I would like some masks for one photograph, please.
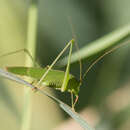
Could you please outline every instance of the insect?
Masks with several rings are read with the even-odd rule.
[[[75,105],[78,100],[78,96],[81,84],[82,84],[82,81],[91,68],[101,59],[106,55],[112,52],[126,43],[122,44],[120,44],[116,46],[110,50],[106,52],[102,55],[96,60],[91,64],[84,74],[82,79],[81,75],[80,78],[80,80],[76,79],[75,76],[69,73],[70,69],[70,64],[72,49],[72,47],[75,41],[72,39],[61,52],[49,67],[44,68],[36,67],[22,67],[24,66],[16,67],[7,67],[7,71],[17,75],[30,77],[34,79],[37,83],[36,86],[44,86],[56,89],[56,90],[60,90],[62,92],[67,92],[71,93],[72,103],[72,107],[74,110]],[[69,57],[68,56],[68,61],[66,69],[65,73],[64,71],[63,71],[52,69],[52,68],[60,57],[69,46],[70,46]],[[32,61],[34,61],[30,54],[27,50],[24,51],[31,57]],[[74,103],[73,101],[73,94],[76,96]],[[14,52],[10,52],[12,53],[8,53],[7,55],[11,54],[16,53]],[[2,56],[6,56],[6,55],[2,55]],[[20,51],[15,51],[18,52]]]
[[[62,92],[70,92],[72,96],[71,96],[73,101],[73,94],[74,94],[76,98],[74,104],[72,100],[72,107],[73,109],[78,99],[78,94],[80,89],[81,83],[81,81],[77,79],[73,75],[69,73],[70,68],[70,64],[72,49],[72,47],[74,43],[74,39],[72,39],[65,47],[57,57],[52,64],[48,67],[43,68],[37,67],[25,67],[21,66],[17,67],[6,67],[7,71],[17,75],[30,77],[35,80],[35,84],[37,80],[37,82],[36,86],[44,86],[56,89],[56,90],[60,90]],[[57,61],[64,52],[70,45],[70,47],[69,56],[67,65],[65,73],[64,71],[63,71],[52,69],[52,68]],[[3,55],[0,57],[12,54],[19,52],[20,51],[14,51],[16,52],[11,52],[5,55]],[[28,50],[23,50],[30,56],[33,62],[33,59]]]

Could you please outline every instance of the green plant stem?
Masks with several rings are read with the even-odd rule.
[[[98,39],[92,42],[91,42],[79,50],[78,52],[72,53],[71,59],[71,63],[73,63],[79,61],[79,58],[82,59],[88,58],[92,56],[93,55],[97,54],[105,50],[118,44],[120,44],[120,41],[127,39],[130,35],[130,23],[126,25],[117,29],[110,33],[106,35],[105,36]],[[64,58],[57,63],[58,66],[64,66],[66,65],[68,60],[68,56]]]
[[[37,10],[38,12],[37,4],[36,0],[31,0],[30,5],[28,11],[28,17],[27,38],[27,49],[31,54],[34,59],[35,59],[35,54],[36,42],[36,38],[37,22]],[[29,130],[31,125],[31,117],[32,113],[31,108],[32,110],[31,103],[31,94],[30,89],[25,87],[24,92],[24,106],[22,121],[22,125],[21,130]],[[31,60],[28,56],[26,56],[25,61],[25,65],[28,66],[34,66],[34,65]],[[32,81],[30,79],[26,79],[30,82]]]

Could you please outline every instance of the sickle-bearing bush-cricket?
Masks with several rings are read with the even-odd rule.
[[[15,67],[6,67],[7,71],[20,76],[24,76],[31,77],[35,82],[33,83],[37,83],[34,85],[40,88],[43,87],[48,87],[53,88],[62,92],[67,92],[71,93],[72,103],[73,110],[76,103],[78,100],[78,96],[80,88],[82,81],[81,71],[80,74],[80,78],[79,80],[73,75],[69,73],[70,71],[70,64],[72,51],[72,47],[75,42],[73,38],[65,47],[56,58],[51,65],[44,68],[38,67],[25,67],[21,66]],[[64,52],[65,52],[68,47],[70,47],[70,49],[69,53],[67,66],[65,72],[60,70],[56,70],[52,68]],[[83,79],[92,67],[101,59],[106,55],[112,52],[126,43],[120,45],[118,45],[113,48],[110,50],[106,52],[94,61],[85,72],[83,76]],[[0,56],[0,57],[7,56],[11,54],[13,54],[24,50],[30,57],[32,60],[32,62],[36,62],[35,61],[28,50],[24,49],[22,49],[14,52],[10,52],[6,54]],[[75,95],[75,100],[73,103],[73,95]],[[37,63],[34,64],[37,66]],[[82,68],[80,65],[80,69]]]
[[[34,84],[35,83],[37,84],[34,85],[40,88],[45,86],[46,87],[55,88],[53,89],[60,90],[62,92],[70,92],[72,96],[71,96],[73,101],[73,96],[74,94],[76,98],[74,104],[72,100],[72,107],[73,109],[78,99],[78,94],[80,89],[81,83],[81,81],[75,78],[75,76],[69,73],[70,69],[70,64],[72,49],[73,44],[75,44],[75,42],[73,38],[65,47],[61,52],[56,58],[51,65],[44,68],[38,67],[25,67],[21,66],[13,67],[15,66],[10,67],[6,67],[7,71],[20,76],[25,76],[30,77],[35,80]],[[69,56],[67,65],[65,73],[64,71],[52,69],[52,68],[57,61],[64,52],[68,47],[70,47]],[[23,50],[28,54],[32,60],[34,62],[35,62],[29,51],[25,49],[22,49],[22,50],[14,51],[16,52],[11,52],[0,57],[5,56],[19,52]],[[37,81],[37,83],[36,82]]]

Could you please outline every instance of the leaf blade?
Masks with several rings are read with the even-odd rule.
[[[116,45],[117,43],[126,38],[130,35],[130,24],[127,25],[117,29],[110,33],[92,42],[91,42],[82,48],[77,52],[72,53],[71,59],[71,63],[78,62],[79,58],[82,59],[88,58],[93,55],[97,54],[105,50],[106,49]],[[65,66],[67,64],[67,60],[68,56],[66,57],[65,57],[58,62],[58,65],[61,66]]]

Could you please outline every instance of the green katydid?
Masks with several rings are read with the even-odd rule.
[[[50,87],[55,89],[60,90],[63,92],[65,92],[66,91],[71,93],[71,94],[73,98],[73,93],[76,97],[74,104],[72,100],[72,106],[74,109],[74,106],[76,103],[78,99],[79,88],[81,84],[81,82],[75,78],[72,74],[69,73],[70,68],[70,64],[72,49],[72,47],[74,43],[74,39],[72,39],[61,52],[50,66],[45,68],[35,67],[7,67],[7,71],[8,71],[15,74],[22,76],[27,76],[32,78],[38,81],[39,82],[35,85],[38,86],[45,86]],[[70,45],[70,48],[68,62],[66,69],[66,72],[52,69],[52,68],[57,61],[64,52]],[[20,52],[22,50],[17,50],[19,51],[11,52],[0,57],[5,56],[16,53],[16,52]],[[30,56],[33,61],[34,62],[33,58],[27,50],[23,50]]]
[[[74,40],[72,39],[61,52],[50,66],[45,68],[33,67],[7,67],[7,71],[21,76],[25,76],[30,77],[38,81],[37,86],[44,86],[53,88],[62,91],[60,92],[64,92],[66,91],[71,93],[72,97],[72,107],[74,110],[74,107],[78,99],[78,94],[80,89],[82,78],[79,80],[76,79],[73,75],[69,73],[70,68],[70,64],[72,49],[72,45],[74,44]],[[65,73],[64,71],[56,70],[52,69],[52,68],[57,61],[63,53],[70,45],[70,48],[68,62],[67,67]],[[101,59],[106,55],[112,52],[123,45],[129,42],[128,40],[126,43],[120,44],[116,46],[110,50],[106,52],[102,55],[90,65],[90,66],[86,71],[83,76],[83,78],[84,78],[90,69]],[[74,104],[73,102],[73,93],[76,97]],[[33,61],[34,61],[30,54],[27,50],[25,50],[29,55]],[[14,52],[12,52],[5,55],[1,55],[3,56],[10,55],[8,54],[13,54]],[[19,52],[20,51],[15,51],[15,52]]]

